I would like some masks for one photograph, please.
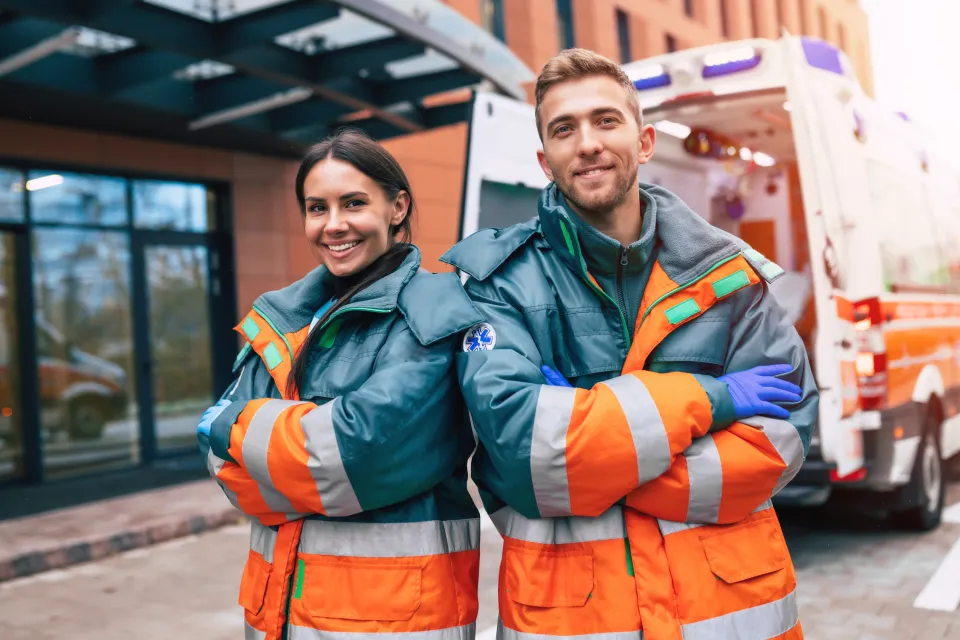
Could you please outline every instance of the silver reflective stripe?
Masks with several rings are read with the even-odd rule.
[[[503,507],[489,516],[502,536],[514,539],[543,544],[565,544],[617,539],[625,538],[622,510],[621,506],[615,506],[597,517],[571,517],[536,519],[528,519],[510,507]]]
[[[628,424],[636,452],[640,485],[654,480],[668,470],[671,460],[669,442],[664,424],[654,400],[645,385],[633,375],[624,375],[603,383],[615,394]]]
[[[326,515],[336,517],[352,515],[363,511],[346,472],[337,440],[333,418],[334,405],[339,402],[338,398],[307,413],[301,420],[301,426],[305,435],[305,444],[308,455],[308,468],[315,482]]]
[[[541,517],[565,516],[571,513],[569,490],[566,463],[566,440],[576,395],[575,389],[542,385],[540,389],[535,413],[530,450],[530,460],[533,488]]]
[[[275,513],[292,514],[296,512],[288,498],[274,488],[268,465],[268,452],[271,436],[276,422],[284,411],[303,403],[295,401],[281,400],[269,400],[260,407],[251,420],[243,439],[242,448],[242,456],[246,471],[258,484],[258,488],[268,508]]]
[[[714,640],[722,638],[734,638],[746,640],[764,640],[785,634],[796,626],[799,620],[795,590],[780,600],[694,623],[682,625],[681,629],[684,640]]]
[[[277,536],[277,532],[271,528],[263,525],[253,520],[251,524],[250,549],[262,555],[265,561],[272,564]]]
[[[708,435],[694,440],[691,445],[683,454],[687,461],[688,474],[690,489],[687,522],[714,523],[718,521],[722,489],[722,467],[718,449],[712,436]]]
[[[480,531],[480,518],[451,521],[431,521],[408,523],[361,523],[317,520],[305,520],[300,540],[300,552],[308,554],[359,557],[414,557],[474,550],[479,549]]]
[[[643,632],[640,630],[629,632],[616,632],[585,634],[565,636],[521,632],[513,630],[503,626],[502,621],[498,621],[497,636],[497,640],[643,640]]]
[[[212,449],[208,452],[207,463],[208,471],[214,478],[232,505],[240,510],[239,502],[236,493],[227,486],[225,482],[219,479],[218,475],[225,463],[225,461],[214,454]]]
[[[658,519],[657,521],[662,536],[666,536],[675,533],[708,525],[700,523],[682,523]],[[753,513],[760,512],[772,508],[772,501],[768,499],[756,508]]]
[[[786,465],[773,491],[773,495],[777,494],[798,472],[804,460],[803,444],[798,431],[794,425],[786,421],[768,417],[757,416],[740,421],[746,424],[761,429],[774,447]]]
[[[474,640],[476,633],[475,623],[463,626],[437,630],[405,632],[377,632],[373,633],[328,631],[292,625],[288,625],[288,640],[295,640],[434,640]]]
[[[248,623],[244,622],[244,640],[265,640],[266,636],[266,632],[257,630]]]

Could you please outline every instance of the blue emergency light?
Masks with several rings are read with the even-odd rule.
[[[762,59],[761,53],[753,47],[743,47],[735,49],[709,54],[703,57],[702,78],[711,78],[746,71],[757,67]]]
[[[635,88],[640,91],[669,86],[671,83],[671,78],[669,74],[662,65],[657,64],[642,68],[633,81]]]

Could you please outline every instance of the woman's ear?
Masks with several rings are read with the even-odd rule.
[[[408,192],[404,191],[400,191],[394,200],[392,213],[390,221],[392,227],[399,227],[403,222],[409,213],[411,199]]]

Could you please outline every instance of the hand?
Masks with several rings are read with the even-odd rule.
[[[774,377],[788,373],[793,370],[789,364],[756,367],[745,371],[728,374],[717,378],[727,384],[735,409],[735,416],[737,420],[758,415],[763,415],[783,419],[789,418],[789,412],[784,408],[772,403],[798,403],[801,399],[802,390],[796,384]]]
[[[209,436],[212,425],[214,421],[231,402],[227,400],[221,399],[216,404],[205,411],[197,428],[197,432],[198,436],[202,435]]]
[[[549,386],[556,386],[573,387],[562,374],[550,367],[543,365],[541,367],[541,371],[546,379]]]

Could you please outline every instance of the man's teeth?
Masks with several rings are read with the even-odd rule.
[[[330,250],[336,252],[342,252],[347,250],[359,244],[359,241],[352,242],[338,245],[328,245]]]
[[[586,175],[586,176],[599,174],[607,170],[606,168],[598,168],[596,169],[592,169],[588,171],[580,173],[582,174],[580,175]]]

